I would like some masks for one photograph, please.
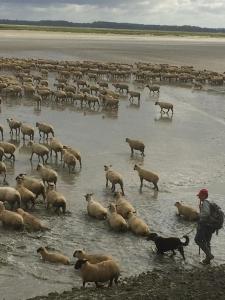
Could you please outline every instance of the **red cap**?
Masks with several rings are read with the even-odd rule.
[[[203,195],[208,197],[208,190],[206,189],[201,189],[197,195],[198,196],[202,195],[203,197]]]

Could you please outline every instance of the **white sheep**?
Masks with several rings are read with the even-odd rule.
[[[128,215],[128,223],[129,227],[134,234],[138,235],[147,236],[150,232],[148,225],[140,218],[136,216],[131,212],[129,212]]]
[[[12,118],[7,118],[7,121],[9,125],[10,129],[10,134],[13,134],[13,130],[15,130],[16,135],[20,134],[20,128],[22,123]]]
[[[16,204],[18,208],[19,207],[21,206],[21,197],[19,193],[15,188],[11,187],[0,187],[0,197],[1,201],[6,202],[4,201],[8,202],[11,208],[12,211],[14,207]]]
[[[134,167],[134,171],[135,169],[138,173],[140,178],[141,186],[140,184],[140,189],[142,189],[143,184],[143,180],[145,180],[149,182],[152,182],[154,186],[154,190],[155,188],[158,192],[158,184],[157,184],[159,179],[158,175],[152,172],[146,170],[135,164]]]
[[[66,164],[67,165],[69,170],[69,173],[71,173],[71,167],[73,172],[75,171],[76,162],[76,159],[74,155],[67,150],[65,149],[63,149],[63,168],[64,168]]]
[[[67,150],[69,152],[74,155],[77,160],[79,161],[80,167],[81,169],[82,165],[81,156],[80,152],[76,149],[72,147],[65,145],[62,147]]]
[[[35,201],[36,197],[34,193],[25,187],[23,183],[24,180],[23,177],[17,176],[16,179],[17,184],[15,188],[20,194],[21,198],[21,202],[25,205],[26,209],[28,209],[28,203],[31,203],[32,206],[31,207],[32,209],[35,205]]]
[[[134,150],[136,150],[140,151],[142,156],[144,156],[144,152],[145,146],[143,142],[138,140],[134,140],[129,138],[125,138],[127,139],[125,140],[129,145],[131,149],[131,155],[135,154],[134,153]]]
[[[56,171],[48,167],[43,166],[43,164],[39,163],[37,166],[37,170],[39,173],[42,179],[43,183],[48,182],[46,183],[53,182],[56,186],[58,175]]]
[[[0,174],[3,174],[4,178],[3,179],[3,183],[6,183],[6,173],[7,171],[6,166],[4,162],[0,161]]]
[[[13,161],[15,161],[15,157],[14,153],[16,149],[15,145],[11,143],[5,142],[1,141],[3,142],[0,142],[0,147],[4,149],[4,155],[5,157],[9,159],[13,158]],[[10,155],[8,158],[6,155],[6,154],[10,154]]]
[[[80,250],[75,250],[73,254],[73,257],[75,257],[79,259],[85,259],[89,261],[90,263],[95,264],[104,261],[109,260],[113,260],[112,256],[99,254],[89,254],[84,251],[79,249]]]
[[[48,139],[48,136],[50,132],[54,138],[54,130],[53,126],[49,124],[36,122],[36,127],[38,127],[40,137],[41,139],[41,131],[43,134],[43,138],[44,138],[46,134],[46,139]]]
[[[11,227],[15,229],[23,229],[24,227],[24,223],[23,219],[18,213],[7,210],[6,210],[2,201],[0,201],[0,220],[1,220],[4,227],[8,227],[7,226]]]
[[[195,221],[199,219],[199,214],[196,209],[193,208],[189,206],[181,204],[180,202],[176,202],[175,205],[176,206],[178,210],[178,214],[179,216],[183,216],[186,219],[190,221]]]
[[[118,214],[117,211],[116,206],[112,203],[110,203],[109,208],[109,213],[107,217],[109,224],[112,229],[116,231],[127,231],[128,229],[128,225],[126,221],[122,216],[123,215]]]
[[[107,209],[102,206],[99,202],[93,199],[93,193],[90,193],[85,195],[85,198],[88,203],[87,204],[87,209],[88,215],[93,217],[99,219],[99,220],[106,219],[107,215]]]
[[[25,137],[26,135],[29,136],[30,140],[33,140],[34,138],[34,128],[30,125],[22,123],[21,128],[21,132],[23,136],[23,140],[25,140]]]
[[[28,227],[30,229],[34,231],[39,231],[39,230],[43,231],[45,230],[49,230],[49,228],[42,224],[41,220],[40,220],[31,214],[26,212],[21,208],[18,208],[16,211],[18,214],[22,216],[24,223],[24,225]]]
[[[168,110],[167,111],[167,114],[171,109],[172,115],[173,113],[173,104],[167,102],[163,102],[157,101],[156,100],[155,105],[159,105],[161,110],[161,111],[159,112],[164,113],[164,109]]]
[[[126,199],[123,196],[120,192],[115,192],[114,196],[115,198],[116,203],[116,207],[117,213],[121,215],[122,217],[126,219],[128,217],[128,213],[131,212],[135,213],[136,211],[130,202]]]
[[[38,161],[40,161],[40,157],[42,158],[43,164],[46,163],[47,163],[49,156],[49,149],[45,146],[38,143],[32,142],[34,141],[29,141],[28,145],[31,146],[31,154],[30,161],[32,161],[33,155],[34,154],[36,154],[38,157]],[[44,157],[46,156],[46,158],[44,161]]]
[[[49,143],[50,149],[50,154],[52,157],[52,151],[56,152],[55,153],[56,159],[58,158],[58,152],[62,153],[61,154],[61,160],[62,162],[63,146],[63,145],[58,139],[54,138],[50,138],[50,145]]]
[[[47,184],[48,185],[46,193],[46,208],[49,209],[50,207],[55,208],[55,213],[56,211],[59,215],[60,207],[65,215],[67,203],[65,198],[64,195],[56,191],[55,190],[55,184],[51,182]]]
[[[118,279],[120,275],[120,269],[118,265],[115,261],[111,260],[109,260],[94,264],[89,263],[87,260],[80,260],[80,259],[76,262],[75,267],[75,269],[80,269],[82,279],[83,283],[83,287],[85,287],[85,283],[88,282],[95,282],[97,288],[98,286],[99,288],[99,282],[105,282],[109,281],[109,287],[111,287],[114,279],[115,284],[119,283],[118,282]]]
[[[123,196],[124,195],[123,180],[121,174],[117,172],[110,168],[113,166],[111,164],[110,166],[104,165],[105,174],[106,178],[106,187],[108,187],[108,182],[109,180],[112,184],[112,185],[111,189],[113,193],[115,190],[115,185],[118,184],[120,185],[122,192]]]
[[[47,250],[45,247],[41,247],[37,249],[37,253],[40,253],[42,257],[43,261],[46,261],[54,263],[61,263],[65,265],[69,265],[70,263],[69,258],[66,256],[60,253],[56,252],[53,253],[48,251]]]
[[[25,187],[36,195],[36,199],[39,195],[41,195],[43,196],[43,200],[45,200],[46,196],[45,190],[45,186],[43,182],[38,179],[32,177],[22,173],[17,176],[24,178],[23,179],[23,183],[24,187]]]

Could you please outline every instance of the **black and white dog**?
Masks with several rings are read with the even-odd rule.
[[[184,251],[183,246],[187,246],[189,243],[189,237],[186,235],[182,236],[187,240],[184,242],[182,242],[179,238],[175,237],[173,237],[165,238],[160,236],[156,233],[150,233],[147,238],[147,240],[151,240],[154,241],[157,249],[157,254],[164,254],[164,252],[171,251],[172,251],[172,255],[174,255],[176,254],[175,250],[178,250],[181,254],[184,260],[185,260]]]

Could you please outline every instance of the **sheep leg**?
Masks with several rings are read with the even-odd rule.
[[[106,187],[108,187],[108,178],[106,178]]]
[[[140,177],[140,183],[141,181],[140,189],[142,189],[143,185],[143,179],[144,178]]]
[[[112,183],[112,186],[111,189],[113,193],[115,190],[115,185],[116,184]]]
[[[172,258],[175,254],[176,256],[176,253],[173,249],[172,252],[171,256]]]
[[[122,192],[123,197],[125,194],[124,193],[123,184],[121,182],[120,184]]]
[[[11,154],[10,158],[13,157],[13,161],[15,161],[15,155],[13,154]]]
[[[32,159],[34,152],[31,153],[30,161],[32,161]]]
[[[134,150],[131,146],[131,156],[133,156],[134,152]]]
[[[157,183],[153,183],[154,185],[154,190],[155,188],[158,192],[158,189],[159,191]]]
[[[49,156],[47,152],[46,157],[45,163],[47,163]]]
[[[85,287],[85,283],[87,282],[83,281],[83,289]]]

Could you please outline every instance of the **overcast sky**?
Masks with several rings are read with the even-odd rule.
[[[113,21],[118,22],[122,22],[146,24],[177,25],[192,25],[204,27],[216,27],[225,28],[225,0],[54,0],[41,0],[37,1],[33,0],[0,0],[0,19],[36,20],[65,20],[73,22]]]

